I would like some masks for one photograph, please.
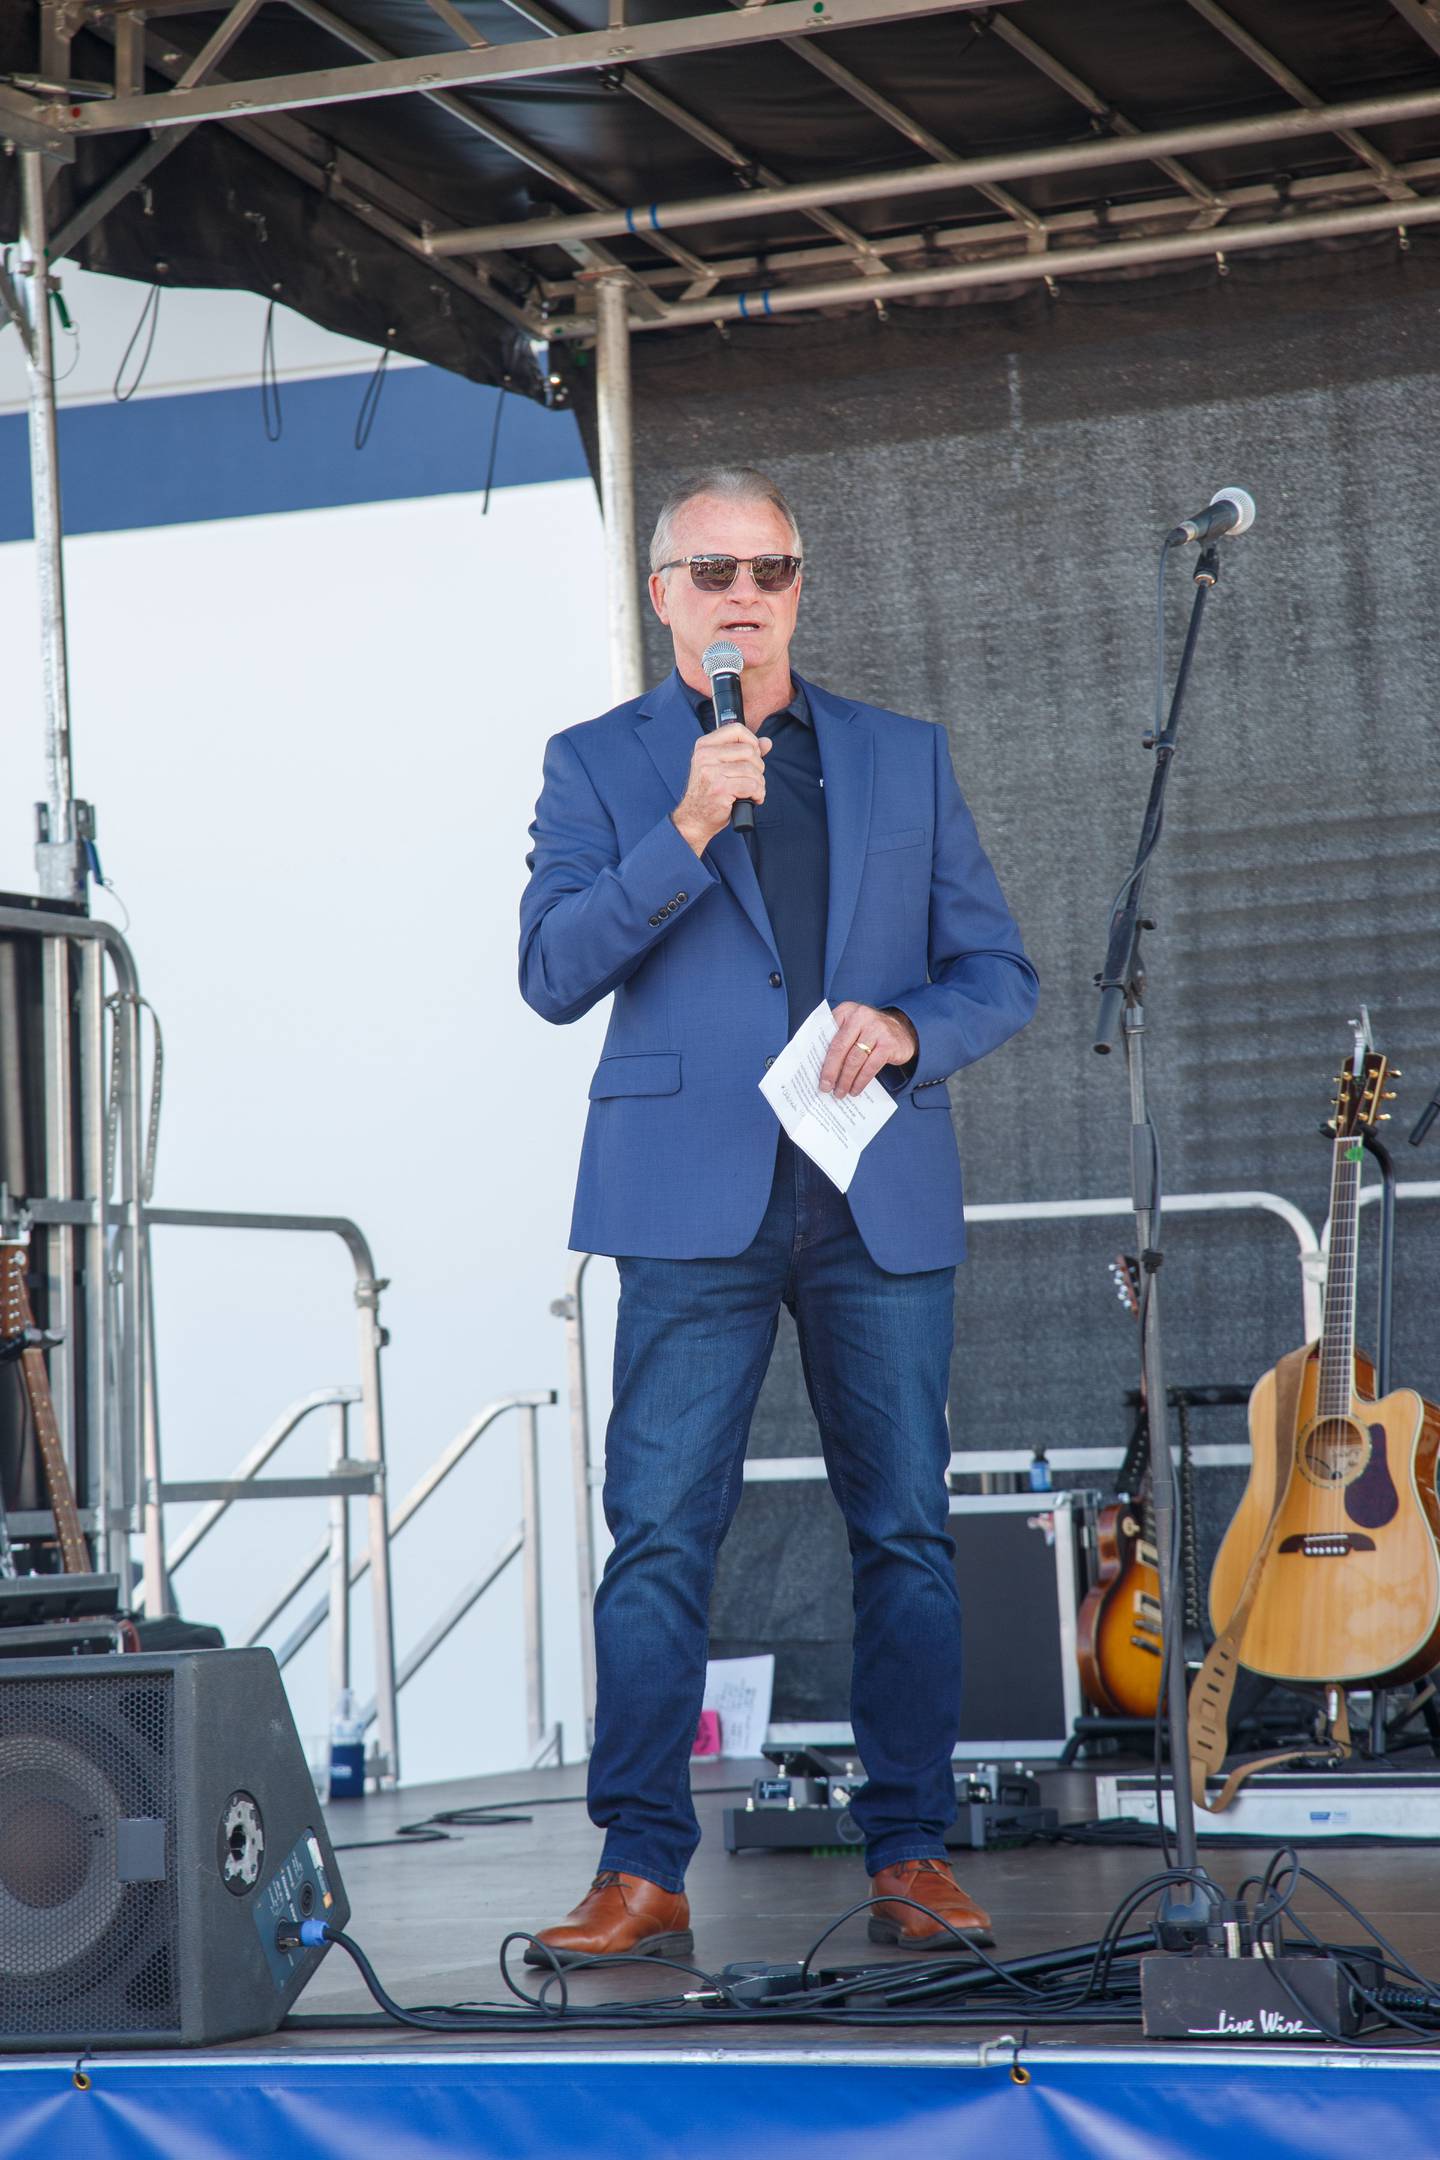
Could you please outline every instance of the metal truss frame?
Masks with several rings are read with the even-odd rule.
[[[190,51],[159,23],[217,9],[202,0],[92,0],[83,16],[115,45],[115,96],[65,104],[52,94],[79,12],[61,0],[42,0],[42,74],[31,87],[0,89],[0,137],[63,158],[81,136],[146,129],[149,140],[53,235],[52,261],[70,249],[198,125],[217,120],[536,340],[593,340],[601,281],[624,286],[628,327],[637,331],[887,299],[1195,258],[1208,232],[1216,251],[1333,237],[1300,207],[1347,219],[1340,232],[1429,222],[1430,159],[1399,166],[1372,142],[1369,130],[1440,113],[1440,92],[1328,102],[1215,0],[1185,2],[1292,102],[1273,112],[1191,128],[1144,129],[1004,11],[967,0],[733,0],[721,11],[655,23],[627,23],[624,0],[609,0],[606,30],[579,30],[547,0],[506,0],[542,37],[488,44],[451,0],[425,0],[457,42],[454,52],[394,53],[346,19],[342,0],[288,0],[289,6],[358,57],[341,65],[258,79],[224,72],[219,64],[242,37],[261,0],[234,0],[217,27]],[[1096,134],[1035,152],[964,158],[827,49],[825,31],[958,12],[1073,100]],[[646,79],[644,62],[778,42],[924,154],[924,164],[824,182],[789,183],[737,140]],[[729,189],[670,203],[618,203],[583,174],[479,108],[464,91],[589,69],[711,152],[733,175]],[[501,224],[458,228],[433,204],[337,147],[320,132],[328,105],[417,94],[539,175],[577,208]],[[1330,134],[1348,157],[1335,172],[1227,189],[1208,184],[1187,161],[1207,151],[1286,142]],[[1148,163],[1167,186],[1135,198],[1043,216],[1012,191],[1014,182]],[[847,208],[959,189],[999,212],[901,232],[865,233],[843,214]],[[700,252],[685,237],[691,229],[784,216],[817,224],[825,240],[808,244],[790,235],[763,254]],[[1428,0],[1388,0],[1418,38],[1440,53],[1440,10]],[[519,250],[568,252],[576,274],[549,279],[516,259]],[[168,91],[145,90],[146,69],[170,77]],[[764,281],[752,291],[716,290],[756,274]],[[651,252],[650,265],[633,260],[637,240]]]
[[[358,62],[354,65],[215,84],[177,84],[171,91],[64,105],[42,105],[40,118],[52,120],[61,135],[92,135],[272,113],[445,89],[473,88],[588,69],[603,69],[775,42],[784,38],[980,9],[991,0],[769,0],[766,4],[598,31],[570,32],[543,40]],[[221,41],[235,13],[252,7],[252,0],[239,0],[210,43]]]

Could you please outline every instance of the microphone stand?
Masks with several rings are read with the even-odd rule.
[[[1146,733],[1145,746],[1155,751],[1155,766],[1132,873],[1110,925],[1104,970],[1094,978],[1101,994],[1094,1051],[1109,1055],[1118,1029],[1124,1044],[1131,1114],[1131,1182],[1142,1277],[1142,1354],[1149,1427],[1151,1496],[1158,1567],[1162,1587],[1163,1695],[1167,1711],[1177,1866],[1192,1878],[1169,1884],[1156,1913],[1159,1939],[1165,1949],[1186,1950],[1203,1943],[1221,1893],[1199,1864],[1188,1741],[1187,1672],[1176,1590],[1177,1521],[1176,1484],[1170,1445],[1160,1323],[1158,1272],[1163,1257],[1157,1248],[1161,1204],[1153,1133],[1146,1100],[1143,932],[1155,926],[1142,912],[1144,889],[1162,827],[1166,787],[1177,748],[1178,723],[1208,595],[1219,577],[1216,547],[1206,545],[1193,572],[1196,591],[1166,724],[1158,738]]]

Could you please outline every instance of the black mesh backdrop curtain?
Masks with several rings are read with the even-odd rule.
[[[1152,767],[1138,740],[1150,714],[1154,559],[1164,530],[1230,480],[1250,486],[1260,506],[1254,533],[1222,548],[1224,578],[1209,608],[1152,888],[1150,1082],[1169,1192],[1266,1188],[1324,1219],[1330,1155],[1317,1134],[1352,1012],[1368,1000],[1381,1043],[1406,1074],[1393,1135],[1403,1177],[1440,1176],[1440,1140],[1417,1156],[1402,1137],[1440,1072],[1436,571],[1440,258],[1418,239],[1408,254],[1385,243],[1137,283],[1063,286],[1057,297],[634,340],[640,536],[674,477],[711,460],[754,461],[776,474],[799,513],[809,567],[795,657],[822,684],[945,723],[960,777],[1042,977],[1040,1016],[1021,1037],[951,1085],[971,1200],[980,1202],[1126,1194],[1128,1112],[1122,1064],[1089,1049],[1108,904],[1129,863]],[[1136,1346],[1105,1269],[1133,1232],[1122,1221],[976,1228],[960,1280],[951,1418],[959,1447],[1123,1441]],[[823,1487],[751,1486],[723,1560],[714,1609],[714,1654],[779,1650],[778,1717],[846,1715],[850,1589],[839,1516]],[[1251,1382],[1302,1335],[1293,1235],[1273,1218],[1174,1218],[1163,1241],[1167,1360],[1172,1383]],[[1400,1208],[1395,1381],[1439,1393],[1440,1203]],[[751,1439],[756,1455],[819,1452],[786,1322]],[[1240,1472],[1203,1478],[1203,1544],[1208,1554],[1238,1495]],[[1195,551],[1174,562],[1169,639],[1177,657]],[[1244,1439],[1243,1410],[1197,1412],[1197,1439]],[[1361,1279],[1361,1338],[1373,1339],[1374,1273]],[[648,654],[656,676],[670,663],[658,634]]]

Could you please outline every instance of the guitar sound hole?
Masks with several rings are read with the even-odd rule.
[[[1361,1473],[1370,1456],[1371,1446],[1368,1433],[1352,1419],[1326,1416],[1316,1421],[1306,1437],[1300,1455],[1301,1468],[1311,1482],[1324,1488],[1337,1488],[1350,1483]]]

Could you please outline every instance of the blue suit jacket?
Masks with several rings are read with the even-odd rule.
[[[757,1083],[788,1037],[787,996],[770,981],[780,963],[745,839],[725,830],[697,857],[669,819],[687,784],[697,722],[676,673],[654,690],[549,741],[521,911],[520,985],[527,1002],[546,1019],[565,1024],[615,993],[605,1048],[593,1080],[570,1240],[574,1249],[675,1259],[739,1254],[756,1235],[769,1197],[779,1124]],[[964,1253],[961,1175],[944,1079],[1016,1033],[1034,1011],[1038,982],[953,776],[944,728],[838,697],[806,682],[824,773],[830,848],[825,995],[905,1011],[920,1039],[915,1072],[897,1089],[897,1110],[862,1156],[848,1198],[868,1252],[888,1272],[907,1273],[956,1263]]]

